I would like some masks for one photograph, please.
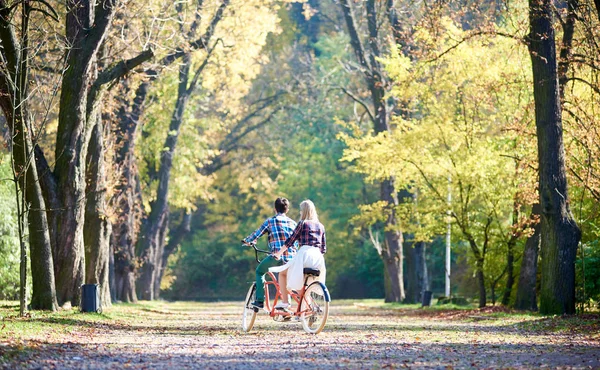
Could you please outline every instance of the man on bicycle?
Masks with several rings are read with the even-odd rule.
[[[254,232],[241,241],[248,244],[254,243],[257,239],[266,233],[268,234],[268,243],[271,254],[264,259],[256,268],[256,299],[252,304],[256,307],[263,308],[265,295],[264,288],[264,276],[268,271],[269,267],[277,266],[287,262],[296,254],[297,250],[296,245],[286,248],[284,246],[285,240],[291,236],[296,226],[296,222],[285,215],[289,209],[289,201],[285,198],[277,198],[274,203],[276,215],[265,220],[261,226]],[[280,255],[280,257],[274,257],[275,254]],[[286,250],[280,253],[283,247]]]

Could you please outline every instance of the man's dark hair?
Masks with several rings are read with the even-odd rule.
[[[287,213],[289,209],[289,201],[285,198],[277,198],[275,201],[274,205],[275,209],[278,213]]]

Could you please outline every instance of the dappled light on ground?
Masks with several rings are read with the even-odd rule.
[[[268,369],[316,367],[321,369],[338,368],[397,368],[406,367],[429,368],[600,368],[600,338],[598,334],[598,316],[590,316],[579,321],[575,318],[565,319],[499,312],[495,310],[474,310],[452,311],[395,307],[382,309],[378,305],[333,301],[330,318],[324,331],[317,336],[305,334],[299,322],[277,323],[261,312],[252,331],[247,334],[240,332],[241,306],[240,302],[198,303],[145,302],[138,305],[117,305],[100,315],[89,315],[71,312],[43,316],[36,313],[29,319],[5,319],[6,325],[0,333],[0,365],[5,368],[20,366],[28,368],[124,368],[144,369],[161,368]],[[28,325],[17,335],[19,325]]]

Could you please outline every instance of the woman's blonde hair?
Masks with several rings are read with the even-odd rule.
[[[313,202],[310,200],[305,200],[300,203],[300,220],[319,221],[317,212]]]

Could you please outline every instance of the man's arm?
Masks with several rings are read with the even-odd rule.
[[[245,238],[244,241],[249,244],[251,243],[260,237],[265,234],[265,233],[268,229],[268,219],[263,222],[263,223],[257,230]]]

